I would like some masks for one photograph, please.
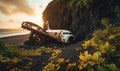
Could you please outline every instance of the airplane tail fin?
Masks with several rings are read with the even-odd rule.
[[[47,21],[46,20],[47,30],[50,30],[49,26],[49,22]]]

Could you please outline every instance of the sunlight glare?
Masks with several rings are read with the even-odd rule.
[[[39,6],[36,6],[35,13],[33,16],[29,16],[24,14],[20,14],[16,16],[17,15],[12,16],[12,18],[16,20],[16,21],[20,23],[19,24],[20,26],[23,21],[28,21],[36,24],[42,27],[43,29],[43,25],[42,14],[43,10],[39,8],[37,7]]]

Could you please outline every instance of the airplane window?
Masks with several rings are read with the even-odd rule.
[[[73,33],[68,33],[71,34]]]
[[[65,41],[65,39],[62,40]]]
[[[55,36],[57,33],[56,31]]]
[[[65,34],[65,33],[66,32],[62,33]]]
[[[65,34],[71,34],[73,33],[67,32],[62,33]]]

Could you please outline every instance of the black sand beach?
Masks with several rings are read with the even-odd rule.
[[[23,45],[26,40],[28,40],[29,34],[25,34],[27,35],[22,35],[12,36],[8,37],[0,38],[1,41],[7,44],[14,44],[19,45]]]

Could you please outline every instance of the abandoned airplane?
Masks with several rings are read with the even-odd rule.
[[[43,42],[41,41],[46,39],[48,40],[50,38],[51,38],[63,43],[70,43],[74,41],[75,40],[75,36],[70,32],[72,31],[66,30],[57,30],[59,29],[53,30],[49,28],[49,24],[47,20],[46,24],[47,25],[47,29],[45,30],[39,26],[31,22],[23,22],[22,24],[22,28],[26,29],[27,30],[31,31],[31,36],[30,34],[29,40],[34,42],[36,41]]]

